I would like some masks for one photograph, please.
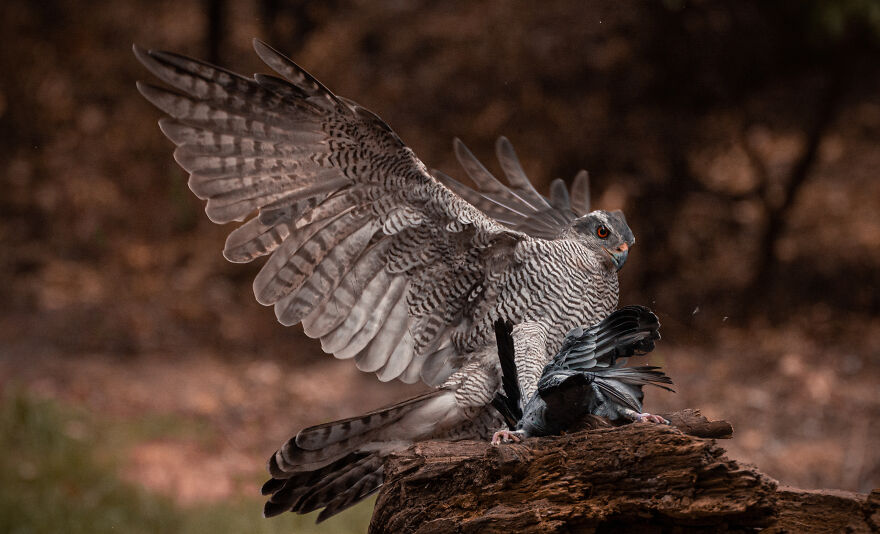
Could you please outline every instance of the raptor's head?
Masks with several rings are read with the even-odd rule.
[[[597,210],[572,221],[569,231],[581,242],[596,253],[610,270],[619,271],[623,266],[627,258],[630,247],[635,243],[635,239],[621,211],[611,211]]]

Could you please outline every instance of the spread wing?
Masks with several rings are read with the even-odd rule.
[[[526,175],[510,142],[504,137],[499,137],[495,146],[497,157],[510,186],[504,184],[489,172],[458,138],[454,141],[454,147],[457,159],[478,189],[472,189],[438,170],[432,170],[433,175],[445,185],[489,216],[509,227],[537,238],[552,239],[557,237],[571,221],[590,212],[589,181],[588,173],[582,169],[574,178],[570,195],[563,180],[558,178],[551,182],[550,197],[546,198],[537,192]]]
[[[380,379],[438,384],[462,362],[448,364],[458,356],[452,332],[485,318],[488,295],[482,282],[507,268],[514,261],[513,247],[528,236],[501,226],[434,179],[413,153],[383,121],[367,110],[346,99],[337,97],[293,62],[265,44],[255,41],[256,52],[279,76],[256,74],[252,80],[199,61],[165,52],[134,50],[137,57],[149,70],[176,90],[138,83],[141,94],[171,117],[160,120],[161,129],[177,146],[174,157],[190,174],[189,187],[199,198],[207,200],[206,213],[217,224],[249,219],[229,235],[223,253],[232,262],[245,262],[271,255],[253,282],[257,301],[274,307],[278,320],[288,326],[302,321],[306,334],[321,341],[323,349],[339,358],[353,358],[359,370],[376,372]]]

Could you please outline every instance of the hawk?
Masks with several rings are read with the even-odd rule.
[[[618,274],[635,239],[621,211],[590,211],[586,172],[577,174],[570,195],[561,179],[553,182],[548,199],[538,193],[528,180],[509,141],[501,137],[495,148],[508,185],[498,180],[457,140],[454,149],[476,190],[428,169],[381,118],[350,100],[336,95],[288,58],[256,39],[255,52],[277,75],[257,74],[250,78],[174,53],[133,49],[139,61],[172,89],[138,82],[140,93],[169,116],[159,121],[162,132],[177,146],[173,157],[189,174],[189,188],[206,203],[206,215],[215,223],[246,221],[229,234],[222,254],[231,262],[246,262],[269,255],[252,286],[258,303],[272,307],[282,325],[301,324],[307,336],[320,340],[322,350],[386,381],[425,382],[433,391],[365,415],[303,429],[268,460],[272,478],[262,489],[270,497],[263,512],[267,517],[289,510],[303,514],[324,507],[320,520],[339,512],[377,490],[383,481],[383,457],[420,439],[490,438],[503,421],[490,403],[502,384],[493,326],[500,317],[512,321],[519,384],[526,399],[535,392],[544,366],[559,350],[565,334],[574,327],[598,323],[616,308],[618,299]]]

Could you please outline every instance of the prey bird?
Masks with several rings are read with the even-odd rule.
[[[652,385],[672,391],[666,384],[672,384],[672,380],[655,366],[624,367],[627,358],[634,355],[643,355],[653,350],[655,341],[660,339],[658,319],[649,309],[639,306],[627,306],[614,312],[601,322],[588,328],[575,328],[567,334],[558,353],[544,368],[535,393],[530,398],[524,397],[518,382],[511,323],[499,319],[495,324],[497,345],[502,375],[503,393],[497,393],[493,403],[505,419],[510,430],[499,430],[493,435],[492,444],[519,440],[523,438],[556,434],[569,429],[588,415],[596,415],[615,421],[630,421],[668,423],[663,417],[642,412],[643,385]]]
[[[146,68],[172,88],[138,82],[140,94],[168,115],[158,122],[162,131],[176,146],[174,158],[189,174],[189,188],[206,203],[206,215],[215,223],[246,221],[229,234],[222,254],[231,262],[246,262],[269,255],[252,286],[258,303],[272,307],[282,325],[301,324],[307,336],[320,340],[322,350],[386,381],[425,382],[433,391],[365,415],[304,429],[272,455],[267,465],[272,478],[264,487],[266,517],[289,511],[304,513],[323,508],[319,521],[346,508],[378,489],[383,479],[383,457],[416,441],[428,439],[489,439],[503,422],[491,403],[502,382],[492,325],[500,318],[510,319],[520,388],[527,397],[536,391],[544,367],[561,348],[565,333],[579,325],[599,323],[618,306],[618,273],[635,241],[621,211],[589,210],[588,177],[583,170],[573,180],[571,194],[559,178],[551,184],[549,198],[538,193],[526,176],[509,141],[500,137],[495,148],[508,184],[497,179],[457,140],[453,148],[476,189],[436,171],[433,175],[382,119],[350,100],[336,95],[288,58],[262,42],[254,40],[255,53],[277,74],[257,74],[250,78],[178,54],[134,48],[135,55]]]

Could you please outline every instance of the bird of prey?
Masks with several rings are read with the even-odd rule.
[[[174,53],[133,49],[138,59],[171,89],[139,82],[140,93],[169,116],[158,122],[163,133],[177,146],[173,156],[190,175],[188,185],[196,196],[207,201],[206,214],[216,224],[248,220],[230,233],[222,254],[233,263],[269,256],[252,285],[258,302],[272,307],[283,325],[301,324],[308,337],[319,339],[323,350],[385,380],[422,381],[434,391],[366,415],[304,429],[272,455],[268,467],[273,478],[262,488],[270,497],[263,514],[269,516],[290,510],[301,513],[324,508],[319,520],[328,517],[377,490],[382,483],[383,457],[419,439],[490,438],[503,422],[491,403],[502,382],[492,324],[501,317],[511,320],[521,390],[528,395],[536,390],[544,365],[559,351],[565,333],[578,325],[598,323],[617,307],[619,272],[635,239],[621,211],[590,211],[586,172],[575,177],[570,195],[561,179],[552,185],[547,199],[530,184],[509,141],[501,138],[495,148],[508,185],[492,176],[459,141],[454,146],[459,160],[476,186],[474,190],[440,173],[432,174],[381,118],[350,100],[336,95],[281,53],[255,39],[255,52],[277,75],[257,74],[250,78]]]
[[[526,437],[552,435],[569,429],[589,414],[614,420],[644,421],[668,423],[663,417],[642,412],[643,385],[652,385],[673,391],[665,385],[673,382],[655,366],[624,367],[627,358],[634,355],[643,355],[654,349],[654,341],[660,339],[658,319],[649,309],[639,306],[627,306],[614,312],[601,322],[588,328],[575,328],[566,335],[561,349],[545,367],[538,383],[537,391],[529,398],[523,396],[518,383],[511,323],[500,320],[495,323],[496,336],[504,393],[498,393],[492,403],[504,417],[510,430],[499,430],[492,437],[493,444],[520,440]]]

